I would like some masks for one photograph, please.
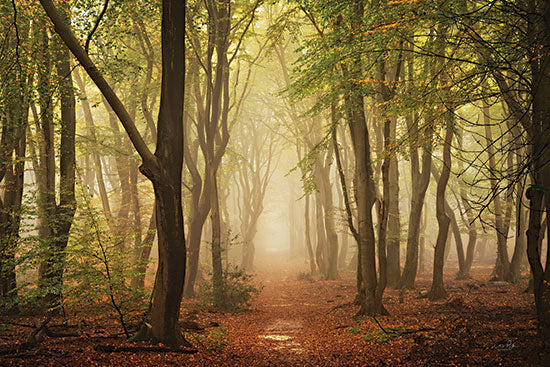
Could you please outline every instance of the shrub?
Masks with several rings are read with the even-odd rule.
[[[201,302],[205,307],[222,311],[235,312],[240,312],[250,308],[252,299],[261,292],[262,286],[258,285],[253,282],[253,275],[244,271],[236,266],[229,266],[223,271],[222,278],[222,295],[215,294],[213,287],[211,282],[202,282],[199,286],[199,298]]]

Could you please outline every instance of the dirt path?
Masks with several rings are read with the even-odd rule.
[[[512,366],[532,365],[527,350],[534,348],[528,344],[534,342],[534,316],[531,296],[523,293],[526,281],[517,285],[485,286],[473,291],[468,284],[481,283],[487,277],[485,268],[479,275],[477,280],[456,281],[450,276],[446,282],[452,291],[449,300],[433,303],[418,297],[419,291],[428,287],[430,283],[429,277],[418,279],[419,290],[405,293],[403,304],[399,302],[399,291],[387,289],[385,303],[392,316],[377,318],[384,327],[413,331],[422,328],[434,327],[435,331],[414,333],[389,338],[371,318],[353,319],[358,307],[351,305],[355,295],[354,272],[342,272],[340,280],[324,281],[317,278],[299,276],[301,267],[295,265],[284,268],[269,268],[257,274],[264,286],[263,292],[254,303],[253,310],[240,315],[224,316],[222,323],[228,325],[227,332],[231,344],[224,350],[225,360],[213,358],[212,364],[255,366],[407,366],[497,365]],[[512,350],[490,349],[502,340],[514,342]]]

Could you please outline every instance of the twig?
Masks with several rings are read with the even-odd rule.
[[[342,329],[347,328],[353,326],[351,325],[347,324],[349,325],[341,325],[334,328],[334,330]]]
[[[384,333],[389,335],[390,333],[387,332],[376,318],[375,316],[371,316],[373,320],[377,323],[380,328]]]

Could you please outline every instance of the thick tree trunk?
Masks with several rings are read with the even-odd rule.
[[[528,36],[532,47],[537,47],[539,54],[531,59],[530,63],[532,74],[532,81],[531,90],[533,94],[532,103],[532,114],[530,123],[527,127],[528,137],[531,144],[530,157],[533,184],[527,191],[527,196],[530,201],[529,225],[527,233],[527,253],[533,276],[534,293],[538,322],[538,332],[542,342],[543,351],[542,360],[547,362],[550,358],[550,225],[548,225],[548,218],[550,214],[550,151],[548,147],[550,140],[550,107],[548,103],[550,96],[550,25],[547,20],[550,16],[550,2],[546,1],[542,2],[529,1],[529,19]],[[541,253],[538,244],[540,235],[541,219],[543,209],[546,215],[546,241],[547,245],[546,262],[543,268]]]
[[[360,93],[361,88],[352,84],[347,92],[348,107],[351,112],[349,123],[355,159],[355,181],[357,212],[358,217],[359,253],[358,262],[363,286],[359,295],[359,300],[361,305],[358,315],[371,315],[383,313],[376,301],[377,277],[375,251],[375,237],[372,213],[372,208],[376,200],[371,155],[370,140],[364,113],[364,102],[363,97]],[[355,29],[359,29],[362,25],[364,9],[364,4],[361,0],[357,0],[353,2],[354,12],[350,25]],[[361,58],[357,57],[351,61],[349,73],[352,80],[359,81],[362,76],[363,69]]]

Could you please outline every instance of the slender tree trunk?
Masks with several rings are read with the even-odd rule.
[[[214,303],[215,307],[219,307],[223,304],[224,292],[221,246],[221,220],[220,216],[218,192],[217,177],[214,176],[213,180],[211,201],[212,205],[211,213],[212,233],[211,243],[212,265],[213,272],[212,275],[212,280],[214,296]]]
[[[511,281],[510,266],[507,247],[507,241],[509,218],[505,213],[499,193],[497,171],[495,159],[495,154],[494,143],[492,139],[491,125],[491,121],[488,102],[483,100],[483,112],[487,145],[487,150],[489,166],[491,189],[493,193],[493,201],[495,216],[495,227],[497,238],[497,254],[496,263],[493,272],[493,279],[500,280]],[[508,206],[506,202],[503,205]]]
[[[330,178],[330,170],[332,150],[330,148],[324,162],[320,163],[320,157],[318,157],[316,165],[315,174],[317,185],[320,191],[318,196],[322,201],[324,229],[325,233],[324,264],[326,266],[324,275],[326,280],[333,280],[338,278],[338,236],[337,236],[334,222],[333,207],[332,186]]]
[[[461,211],[461,215],[463,223],[468,229],[468,241],[465,259],[464,262],[463,272],[464,277],[470,277],[470,272],[474,257],[477,238],[477,233],[475,221],[475,214],[469,202],[466,190],[466,185],[463,180],[459,180],[460,190],[460,201],[457,197],[457,203],[458,207],[462,202],[463,211]],[[456,136],[457,137],[459,156],[463,149],[462,130],[458,129]],[[458,160],[458,169],[461,174],[463,171],[462,156]]]
[[[426,206],[421,214],[422,216],[420,225],[419,236],[419,242],[418,265],[418,273],[425,273],[426,263],[426,247],[425,249],[426,235],[425,230],[427,225],[428,219],[428,209]]]
[[[156,205],[154,205],[149,224],[147,232],[144,237],[139,246],[136,250],[136,259],[135,261],[136,267],[134,271],[134,276],[131,281],[131,288],[144,289],[145,285],[145,279],[146,275],[147,267],[151,253],[153,244],[156,234]]]
[[[200,250],[203,227],[210,210],[208,206],[208,210],[202,211],[194,211],[191,209],[188,238],[187,239],[189,244],[188,257],[188,268],[187,277],[185,285],[184,296],[187,298],[192,298],[195,294],[194,287],[195,289],[195,283],[198,271]]]
[[[399,287],[404,288],[413,289],[415,285],[415,281],[418,268],[420,226],[422,210],[424,203],[425,196],[429,183],[432,159],[431,152],[431,136],[434,132],[430,130],[421,134],[428,134],[420,139],[419,118],[416,114],[408,114],[405,119],[410,136],[409,145],[411,172],[411,198],[408,227],[405,264],[400,278]],[[409,56],[407,62],[407,73],[410,81],[414,81],[414,69],[413,58]],[[420,166],[417,140],[422,140],[426,142],[422,145],[423,150],[422,155],[422,170],[420,170]]]
[[[455,241],[458,263],[459,267],[457,275],[456,274],[457,279],[467,279],[468,277],[465,271],[465,261],[464,248],[461,235],[459,226],[454,211],[450,205],[446,197],[444,203],[446,213],[450,220],[450,224],[453,236]],[[432,163],[432,173],[435,180],[438,181],[440,180],[440,174],[437,168]],[[445,259],[446,261],[450,248],[446,247]]]
[[[393,288],[398,287],[399,281],[401,275],[400,254],[400,245],[401,229],[399,205],[399,174],[397,156],[394,154],[390,156],[389,171],[389,181],[390,201],[388,207],[389,212],[388,215],[387,252],[388,272],[388,285]],[[392,142],[395,138],[395,126],[396,122],[392,120]]]
[[[451,162],[451,154],[450,154],[453,130],[453,126],[452,117],[453,111],[449,111],[443,150],[443,164],[440,177],[437,186],[436,209],[436,216],[439,227],[435,249],[433,271],[433,280],[431,288],[428,294],[429,300],[435,300],[447,297],[443,282],[443,272],[445,247],[449,231],[450,219],[445,210],[445,193],[450,174]]]
[[[319,192],[316,192],[315,194],[316,232],[316,239],[315,256],[318,269],[321,274],[326,277],[327,272],[326,255],[327,242],[326,237],[325,227],[323,219],[323,212],[322,203]]]
[[[87,127],[88,127],[88,133],[93,143],[97,145],[97,138],[96,138],[94,122],[84,83],[77,69],[75,69],[74,72],[75,81],[77,82],[81,97],[81,103]],[[92,154],[95,169],[94,169],[104,213],[108,220],[112,217],[109,200],[103,176],[103,171],[100,156],[97,147]]]
[[[415,282],[418,266],[418,258],[421,215],[425,196],[428,187],[432,161],[431,148],[425,147],[422,154],[422,171],[420,171],[417,149],[411,141],[411,182],[412,184],[408,231],[407,237],[406,258],[404,267],[400,281],[400,288],[414,289]],[[413,137],[418,133],[418,121],[410,121],[417,119],[413,117],[408,117],[408,125]]]
[[[524,203],[522,199],[525,191],[524,182],[518,182],[517,186],[516,209],[516,238],[513,256],[510,264],[511,278],[513,282],[518,282],[521,274],[521,266],[524,261],[526,250],[526,240],[525,233],[527,225],[527,213],[524,207]]]

